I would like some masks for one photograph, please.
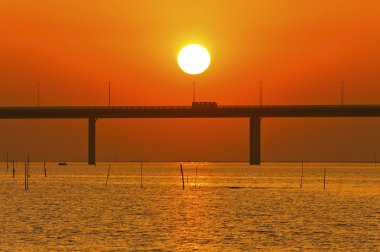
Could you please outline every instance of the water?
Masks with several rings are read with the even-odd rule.
[[[184,163],[185,190],[183,190],[179,163],[144,163],[141,189],[140,163],[112,163],[107,188],[106,183],[108,164],[100,163],[94,168],[83,163],[71,163],[67,166],[58,166],[54,163],[47,163],[47,175],[45,179],[42,163],[31,163],[30,172],[29,191],[24,191],[24,166],[17,163],[16,178],[12,178],[11,167],[7,173],[5,164],[0,162],[0,250],[61,250],[68,251],[111,250],[202,251],[259,250],[289,250],[380,251],[380,167],[370,164],[305,163],[303,185],[300,190],[301,165],[297,163],[265,163],[260,166],[250,166],[245,163]],[[323,172],[326,166],[326,190],[323,190]]]

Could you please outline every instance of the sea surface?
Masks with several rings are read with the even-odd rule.
[[[56,163],[46,163],[47,178],[44,174],[43,163],[31,162],[29,170],[29,190],[25,191],[25,176],[24,163],[15,163],[15,178],[12,177],[12,163],[8,169],[3,161],[0,165],[0,251],[60,251],[232,251],[299,251],[303,250],[318,251],[380,251],[380,164],[358,163],[304,163],[301,189],[302,163],[264,163],[259,166],[250,166],[246,163],[183,163],[184,190],[179,162],[165,163],[98,163],[95,167],[82,163],[70,163],[66,166],[60,166]]]

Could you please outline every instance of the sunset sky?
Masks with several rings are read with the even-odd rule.
[[[173,1],[41,1],[1,0],[0,5],[0,106],[35,106],[37,102],[37,82],[40,82],[40,106],[97,106],[108,105],[108,82],[112,82],[112,105],[190,105],[192,100],[192,81],[196,82],[197,100],[217,102],[221,105],[258,105],[258,81],[263,81],[263,104],[340,104],[340,81],[345,80],[345,104],[380,104],[380,1],[359,1]],[[154,160],[248,160],[249,134],[249,120],[245,119],[102,119],[97,121],[97,161]],[[376,154],[380,160],[380,119],[361,118],[329,119],[320,118],[300,119],[262,119],[262,161],[308,160],[323,161],[373,161]],[[87,160],[87,120],[0,120],[0,160],[4,160],[7,149],[11,159],[23,160],[29,154],[32,160]],[[195,76],[187,75],[179,68],[176,59],[180,49],[189,43],[200,43],[211,53],[211,65],[205,73]]]

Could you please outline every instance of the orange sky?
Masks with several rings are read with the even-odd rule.
[[[197,82],[197,100],[217,101],[220,104],[258,104],[258,81],[263,80],[263,104],[338,104],[340,100],[340,80],[345,79],[345,99],[347,104],[378,104],[380,99],[380,1],[236,1],[29,1],[5,0],[0,2],[0,106],[27,106],[36,104],[36,82],[40,81],[41,105],[108,105],[108,81],[112,82],[112,105],[190,105],[192,97],[192,80]],[[248,160],[248,119],[214,120],[193,119],[173,120],[134,119],[130,120],[99,120],[97,124],[97,160],[211,160]],[[380,119],[264,119],[262,126],[262,159],[267,160],[372,160],[376,152],[380,158]],[[0,159],[4,159],[5,150],[9,149],[12,158],[21,159],[29,153],[33,159],[87,160],[87,120],[3,120],[0,124]],[[177,66],[176,57],[179,49],[189,43],[200,43],[207,47],[212,57],[210,68],[203,74],[195,77],[184,74]]]

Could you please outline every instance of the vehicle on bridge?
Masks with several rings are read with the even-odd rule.
[[[217,108],[217,102],[192,102],[192,107],[195,108]]]

